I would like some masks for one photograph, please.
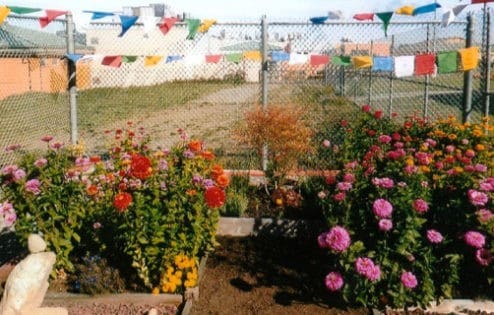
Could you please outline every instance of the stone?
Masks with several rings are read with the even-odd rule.
[[[35,252],[30,254],[15,266],[9,275],[6,282],[3,294],[3,298],[0,302],[0,315],[27,315],[38,314],[67,315],[68,311],[63,308],[41,308],[43,300],[49,285],[48,281],[51,271],[56,260],[56,255],[52,252],[36,252],[42,248],[46,248],[46,245],[42,238],[33,234],[29,238],[29,243],[34,248],[29,247],[30,251],[34,249]]]
[[[157,309],[153,308],[149,310],[148,315],[158,315],[158,313]]]
[[[40,235],[36,234],[30,234],[28,238],[28,248],[30,253],[37,253],[44,252],[46,249],[47,245],[46,243]]]

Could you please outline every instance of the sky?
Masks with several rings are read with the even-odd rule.
[[[22,6],[58,10],[68,10],[72,12],[76,26],[80,29],[89,23],[92,14],[81,12],[85,10],[98,11],[121,12],[124,6],[145,6],[151,3],[167,3],[176,14],[187,13],[193,18],[206,19],[206,18],[215,19],[220,22],[235,21],[246,21],[259,20],[263,14],[269,19],[286,19],[287,21],[300,20],[306,21],[311,17],[327,15],[329,11],[341,10],[345,19],[350,19],[355,13],[363,13],[393,11],[404,5],[411,5],[415,7],[433,3],[435,0],[393,0],[389,1],[375,0],[205,0],[86,0],[82,1],[72,0],[0,0],[0,5]],[[459,4],[469,4],[471,0],[436,0],[442,7],[437,12],[439,18],[445,10]],[[476,10],[482,8],[482,4],[468,6],[468,10]]]

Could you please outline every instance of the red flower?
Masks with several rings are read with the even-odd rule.
[[[50,142],[53,138],[53,136],[47,135],[44,136],[40,139],[45,142]]]
[[[369,105],[363,105],[362,107],[362,111],[365,112],[370,112],[371,108]]]
[[[129,207],[132,202],[132,195],[126,192],[123,192],[116,195],[113,204],[116,209],[117,207],[118,212],[122,213],[123,212]]]
[[[198,140],[191,140],[188,145],[188,149],[192,151],[193,152],[198,152],[202,150],[202,143]]]
[[[374,112],[374,116],[376,119],[380,119],[382,116],[383,112],[381,111],[376,111]]]
[[[205,200],[208,207],[213,208],[221,207],[224,203],[226,198],[226,195],[224,191],[218,187],[214,186],[215,187],[209,187],[205,192],[204,197],[205,195]]]
[[[151,162],[146,156],[138,155],[140,154],[136,154],[132,156],[131,163],[131,175],[142,180],[144,180],[150,176],[152,171]]]

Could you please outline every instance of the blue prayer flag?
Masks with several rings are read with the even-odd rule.
[[[75,63],[84,56],[81,54],[67,54],[64,56]]]
[[[166,61],[166,63],[170,63],[182,59],[182,56],[178,55],[169,55],[171,56],[167,56]]]
[[[413,15],[423,14],[427,13],[434,12],[436,9],[441,7],[441,5],[437,3],[434,3],[430,4],[415,8],[413,12]]]
[[[290,57],[290,54],[282,51],[274,51],[271,53],[271,57],[272,61],[278,62],[285,61],[289,61]]]
[[[120,32],[119,37],[122,37],[136,22],[139,17],[137,16],[129,16],[121,15],[119,16],[121,21],[122,29],[121,34]]]
[[[314,24],[324,24],[324,23],[328,18],[328,16],[322,16],[320,17],[314,17],[310,18],[310,21]]]
[[[88,13],[92,13],[92,17],[91,18],[92,20],[99,19],[103,18],[107,16],[111,16],[115,14],[111,12],[92,11],[84,11],[82,12]]]
[[[376,71],[391,72],[393,71],[393,59],[392,57],[374,56],[373,59],[372,71]]]

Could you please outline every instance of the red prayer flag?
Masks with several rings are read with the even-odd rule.
[[[310,55],[310,62],[311,66],[314,66],[325,65],[329,63],[329,56],[325,55]]]
[[[119,68],[122,62],[122,56],[118,55],[119,56],[105,56],[100,64],[112,67]]]
[[[68,11],[49,10],[45,10],[46,15],[45,17],[41,17],[40,16],[39,21],[41,28],[43,28],[45,27],[57,17],[63,15],[65,15]]]
[[[374,13],[363,13],[359,14],[355,14],[353,17],[354,19],[362,21],[365,20],[369,20],[373,21],[374,19]]]
[[[222,55],[207,55],[205,56],[206,60],[206,63],[218,63],[221,59],[224,56]]]
[[[166,35],[177,21],[177,18],[164,18],[163,21],[163,23],[159,25],[159,28],[163,35]]]
[[[414,74],[417,75],[430,75],[434,74],[435,70],[435,66],[436,56],[433,54],[423,54],[419,55],[415,55],[415,69]]]
[[[490,2],[494,2],[494,0],[471,0],[471,4],[485,3]]]

